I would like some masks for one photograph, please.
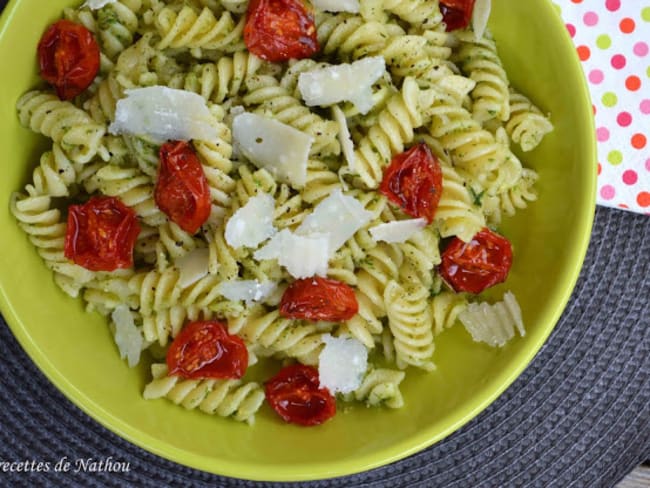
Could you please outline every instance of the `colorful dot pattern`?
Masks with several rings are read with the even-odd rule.
[[[593,100],[598,148],[598,185],[597,204],[650,214],[650,0],[554,0],[575,43],[578,56],[583,65]]]

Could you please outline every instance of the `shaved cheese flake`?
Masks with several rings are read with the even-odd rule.
[[[360,5],[359,0],[313,0],[313,4],[316,9],[321,11],[334,12],[340,12],[359,13],[360,9]]]
[[[300,235],[323,234],[329,236],[329,246],[330,258],[352,236],[372,219],[372,213],[366,210],[356,198],[344,195],[338,188],[318,204],[311,214],[306,217],[295,233]]]
[[[475,342],[483,342],[493,347],[502,347],[515,336],[515,329],[522,337],[526,335],[520,307],[514,295],[508,291],[504,295],[503,301],[492,304],[484,302],[470,304],[457,316]]]
[[[113,312],[111,316],[112,320],[115,325],[114,339],[120,353],[120,357],[127,360],[129,367],[135,367],[139,362],[144,340],[140,329],[135,326],[134,318],[133,314],[126,305],[119,305]]]
[[[328,236],[323,234],[297,235],[288,230],[284,229],[273,237],[265,246],[255,252],[254,258],[260,260],[277,259],[280,265],[285,267],[292,276],[298,279],[311,277],[316,275],[325,276],[327,272],[330,253]]]
[[[417,219],[413,219],[383,223],[375,226],[369,229],[370,234],[375,241],[383,241],[389,243],[403,243],[426,226],[428,221],[422,217]]]
[[[178,284],[181,288],[185,288],[197,282],[208,274],[209,264],[209,250],[206,248],[198,248],[175,260],[175,266],[179,269],[180,273]]]
[[[472,28],[474,32],[476,40],[482,39],[487,27],[488,22],[491,12],[491,0],[476,0],[474,7],[472,18]]]
[[[300,188],[305,185],[307,176],[307,163],[310,150],[313,143],[313,138],[307,134],[281,122],[258,115],[249,113],[244,113],[235,116],[233,120],[233,140],[238,152],[244,156],[259,168],[263,168],[270,172],[277,181],[288,184],[295,188]]]
[[[261,194],[254,197],[250,198],[246,204],[235,212],[226,224],[225,235],[226,242],[234,249],[245,247],[253,248],[274,235],[277,231],[273,224],[274,213],[275,209],[275,201],[273,197],[267,194]]]
[[[349,337],[341,337],[335,338],[328,334],[323,337],[324,347],[319,356],[319,381],[321,386],[326,388],[332,393],[349,393],[356,390],[360,386],[368,366],[368,352],[366,348],[359,340]]]
[[[338,136],[342,149],[344,155],[348,164],[350,171],[355,172],[356,170],[356,156],[354,151],[354,147],[344,112],[342,111],[340,107],[336,105],[332,107],[332,112],[334,119],[339,124],[339,132]]]
[[[81,6],[83,7],[87,7],[91,9],[92,10],[96,10],[100,9],[109,4],[118,2],[116,1],[118,0],[86,0],[86,2]]]
[[[146,135],[159,142],[170,140],[213,140],[217,138],[217,129],[213,122],[213,118],[203,97],[192,92],[160,86],[153,86],[126,90],[126,98],[119,100],[116,105],[115,120],[109,127],[109,132],[114,135],[125,134],[142,136]]]
[[[268,281],[264,282],[260,282],[256,280],[231,280],[220,283],[218,287],[219,293],[229,300],[234,301],[244,301],[248,305],[255,302],[260,302],[264,300],[274,293],[278,286],[277,282]]]
[[[353,103],[361,114],[366,114],[374,105],[371,87],[386,72],[385,61],[382,56],[364,58],[351,64],[345,63],[337,65],[314,69],[300,74],[298,87],[303,99],[308,106],[328,106],[344,101],[349,101]]]

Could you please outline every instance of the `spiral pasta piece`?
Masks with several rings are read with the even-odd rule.
[[[456,34],[460,44],[453,58],[457,61],[461,69],[468,77],[476,82],[476,86],[471,94],[473,102],[472,115],[477,121],[482,123],[494,119],[506,121],[510,118],[510,96],[508,79],[498,55],[494,40],[487,36],[477,40],[475,34],[470,31],[461,31]]]
[[[353,317],[345,322],[340,328],[342,332],[347,333],[361,342],[369,349],[375,348],[375,337],[381,333],[383,329],[382,323],[379,317],[375,313],[376,309],[370,301],[368,296],[356,289],[355,294],[359,308],[358,313]]]
[[[168,375],[167,364],[154,364],[151,369],[153,378],[151,382],[146,385],[143,394],[144,399],[166,398],[187,409],[198,409],[204,413],[226,417],[231,417],[237,421],[246,422],[251,425],[254,423],[254,416],[263,402],[265,396],[262,388],[258,383],[231,379],[225,380],[206,379],[200,380],[186,380],[179,377]]]
[[[149,342],[157,342],[161,346],[166,346],[169,340],[176,337],[186,322],[200,320],[210,320],[213,316],[213,312],[194,305],[187,307],[176,305],[168,309],[146,316],[142,316],[143,332],[145,340]]]
[[[83,296],[86,305],[86,311],[95,311],[105,316],[109,315],[111,312],[121,305],[126,305],[132,309],[137,309],[139,305],[138,297],[133,292],[130,286],[130,279],[134,274],[131,269],[125,269],[107,273],[96,273],[96,277],[85,285]]]
[[[468,303],[464,295],[446,291],[443,291],[432,298],[430,303],[433,320],[434,334],[438,335],[455,324],[458,318],[459,314],[463,312],[467,307]]]
[[[312,136],[315,139],[310,151],[310,155],[319,156],[336,155],[340,153],[340,145],[337,138],[339,129],[336,122],[324,119],[312,111],[293,96],[272,77],[255,77],[255,80],[249,83],[249,92],[242,98],[245,105],[253,108],[254,113],[269,117],[291,126]]]
[[[95,277],[95,273],[70,262],[64,255],[66,225],[61,219],[61,214],[59,210],[53,207],[50,195],[23,195],[15,193],[11,197],[10,208],[20,227],[26,234],[49,269],[53,270],[55,282],[69,295],[76,298],[83,286]]]
[[[158,227],[158,240],[156,244],[156,251],[160,269],[166,268],[168,257],[173,261],[183,256],[196,249],[201,245],[202,241],[180,228],[176,223],[170,221],[166,221]]]
[[[171,308],[172,306],[177,305],[180,297],[181,289],[178,285],[180,274],[178,270],[174,267],[170,267],[162,271],[154,270],[136,273],[129,281],[130,290],[139,297],[139,310],[142,315],[151,315],[152,313]]]
[[[385,286],[384,299],[389,326],[393,337],[397,363],[398,367],[403,368],[409,365],[424,369],[428,371],[436,369],[431,359],[434,349],[431,312],[427,300],[429,296],[429,290],[424,284],[412,283],[406,288],[396,281],[392,280]]]
[[[410,143],[414,138],[414,130],[424,123],[420,110],[420,91],[416,81],[412,78],[405,78],[401,92],[393,96],[378,117],[378,123],[369,130],[367,135],[360,140],[355,151],[356,161],[356,169],[364,186],[371,189],[377,188],[383,177],[383,170],[395,155],[403,152],[405,144]]]
[[[18,117],[22,125],[50,138],[61,147],[66,156],[76,163],[86,163],[93,159],[102,148],[102,138],[105,133],[105,127],[93,121],[87,113],[69,102],[60,100],[53,94],[36,90],[25,93],[17,102]]]
[[[158,49],[173,48],[193,48],[216,49],[225,51],[234,50],[243,45],[242,36],[245,20],[244,16],[236,23],[231,13],[225,10],[218,19],[210,8],[204,7],[199,13],[189,6],[185,6],[177,13],[173,8],[165,7],[158,12],[155,22],[156,27],[161,39],[158,45]]]
[[[173,86],[194,92],[215,103],[222,103],[228,97],[235,97],[242,94],[246,91],[247,82],[264,66],[264,62],[256,56],[246,51],[239,51],[230,56],[223,56],[214,63],[198,64],[192,68],[190,72],[182,76],[182,82],[172,82],[178,86]]]
[[[348,14],[338,14],[318,13],[316,16],[317,36],[324,55],[336,55],[344,61],[354,60],[377,54],[386,44],[387,39],[393,35],[402,34],[403,30],[395,24],[390,25],[375,21],[366,22],[362,17]]]
[[[360,301],[365,301],[367,307],[375,317],[384,317],[386,314],[386,308],[384,302],[385,288],[389,281],[397,279],[399,274],[399,270],[403,262],[403,254],[398,245],[381,243],[369,250],[365,258],[361,263],[357,276],[357,287],[359,294],[363,297]]]
[[[383,0],[383,5],[385,9],[411,25],[417,27],[424,29],[430,29],[440,25],[443,19],[438,0]]]
[[[473,119],[471,113],[465,109],[453,95],[441,91],[437,88],[433,88],[429,93],[434,95],[433,102],[426,112],[431,118],[430,133],[448,153],[454,165],[460,170],[464,171],[473,181],[487,189],[492,194],[497,193],[503,189],[511,186],[519,179],[521,172],[521,163],[509,149],[500,144],[490,132],[482,128],[479,122]]]
[[[341,189],[341,182],[337,173],[331,170],[326,163],[316,160],[309,160],[307,170],[307,178],[305,186],[302,192],[302,197],[307,203],[315,205],[324,198],[337,189]]]
[[[549,133],[553,130],[553,125],[549,119],[526,97],[511,88],[510,93],[510,117],[505,126],[506,130],[512,141],[519,145],[524,152],[530,151],[537,147],[545,135]]]
[[[440,201],[435,215],[434,222],[440,233],[441,237],[448,237],[457,236],[468,243],[474,235],[485,226],[485,217],[471,197],[465,181],[451,165],[441,164],[443,176],[443,186]]]
[[[358,401],[363,401],[369,406],[375,407],[383,405],[389,408],[401,408],[404,404],[403,397],[400,391],[399,386],[405,376],[405,372],[382,368],[374,369],[367,373],[359,387],[353,392],[354,398]]]
[[[427,226],[407,239],[404,243],[399,244],[405,260],[409,265],[408,273],[414,274],[414,278],[429,287],[433,285],[433,277],[434,267],[441,262],[439,250],[439,237],[437,229],[433,226]]]
[[[158,208],[154,199],[154,185],[150,177],[144,174],[136,168],[126,168],[108,164],[99,169],[91,179],[91,185],[106,195],[120,198],[124,204],[132,208],[145,224],[152,226],[158,226],[167,221],[167,217]]]
[[[260,345],[271,354],[294,358],[304,364],[313,365],[318,364],[318,357],[323,346],[323,334],[315,325],[304,322],[284,318],[280,316],[278,310],[269,311],[258,309],[249,315],[238,320],[229,320],[229,332],[240,336],[248,343]]]
[[[59,145],[55,143],[52,148],[52,150],[45,153],[41,156],[39,164],[33,172],[33,190],[35,194],[44,195],[48,195],[55,197],[69,196],[70,192],[69,187],[76,182],[76,172],[75,167],[71,160],[67,157]]]

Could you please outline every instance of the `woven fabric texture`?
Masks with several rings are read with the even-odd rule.
[[[449,438],[414,456],[382,468],[349,477],[306,483],[284,484],[260,483],[224,478],[186,468],[150,454],[112,434],[71,404],[39,371],[21,349],[4,323],[0,327],[0,401],[3,407],[0,428],[0,462],[30,460],[55,462],[66,455],[68,459],[107,459],[129,463],[129,472],[11,473],[0,472],[0,486],[65,486],[206,487],[410,487],[495,487],[506,486],[611,487],[650,454],[650,219],[646,216],[599,208],[586,261],[572,298],[552,336],[520,378],[488,409]]]

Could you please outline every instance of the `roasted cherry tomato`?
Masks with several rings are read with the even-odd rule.
[[[164,144],[160,150],[160,160],[155,191],[155,200],[157,205],[171,220],[188,233],[195,234],[208,218],[211,210],[210,192],[206,177],[199,159],[189,143],[181,141],[175,141]]]
[[[430,148],[423,142],[412,147],[408,150],[394,157],[391,163],[386,169],[379,190],[392,202],[398,205],[409,215],[419,218],[425,218],[428,222],[432,222],[442,193],[442,171],[438,161],[431,152]]]
[[[439,271],[442,277],[455,291],[462,292],[479,293],[488,288],[502,282],[507,278],[512,262],[512,250],[510,242],[504,237],[485,228],[479,232],[467,243],[456,237],[450,243],[443,252]]]
[[[69,100],[83,92],[93,81],[99,70],[100,64],[100,49],[91,32],[82,25],[66,20],[60,20],[50,26],[41,39],[38,45],[38,53],[40,74],[43,79],[54,86],[60,99]]]
[[[440,0],[440,9],[443,15],[443,19],[446,25],[446,31],[448,32],[468,27],[472,17],[475,0]]]
[[[240,337],[228,334],[225,324],[218,321],[196,321],[187,325],[174,340],[169,348],[166,359],[170,375],[176,375],[189,379],[212,378],[220,379],[233,378],[241,378],[245,373],[248,366],[248,352],[246,346]]]
[[[287,318],[300,319],[315,321],[343,321],[352,318],[358,311],[358,303],[353,289],[346,284],[335,280],[317,277],[296,280],[284,291],[279,307],[280,315]]]
[[[140,227],[135,212],[115,197],[93,197],[86,203],[82,205],[73,205],[69,207],[64,252],[65,256],[84,268],[94,271],[112,271],[119,268],[128,268],[133,266],[133,251],[135,243],[140,232]]]
[[[308,58],[319,51],[319,47],[313,14],[308,9],[302,0],[250,0],[244,32],[244,41],[250,52],[267,61],[278,62],[294,59]]]
[[[336,403],[334,398],[327,388],[320,387],[318,371],[313,367],[300,364],[294,364],[284,368],[275,376],[265,384],[266,399],[274,410],[287,422],[308,426],[318,425],[324,422],[336,414]]]

